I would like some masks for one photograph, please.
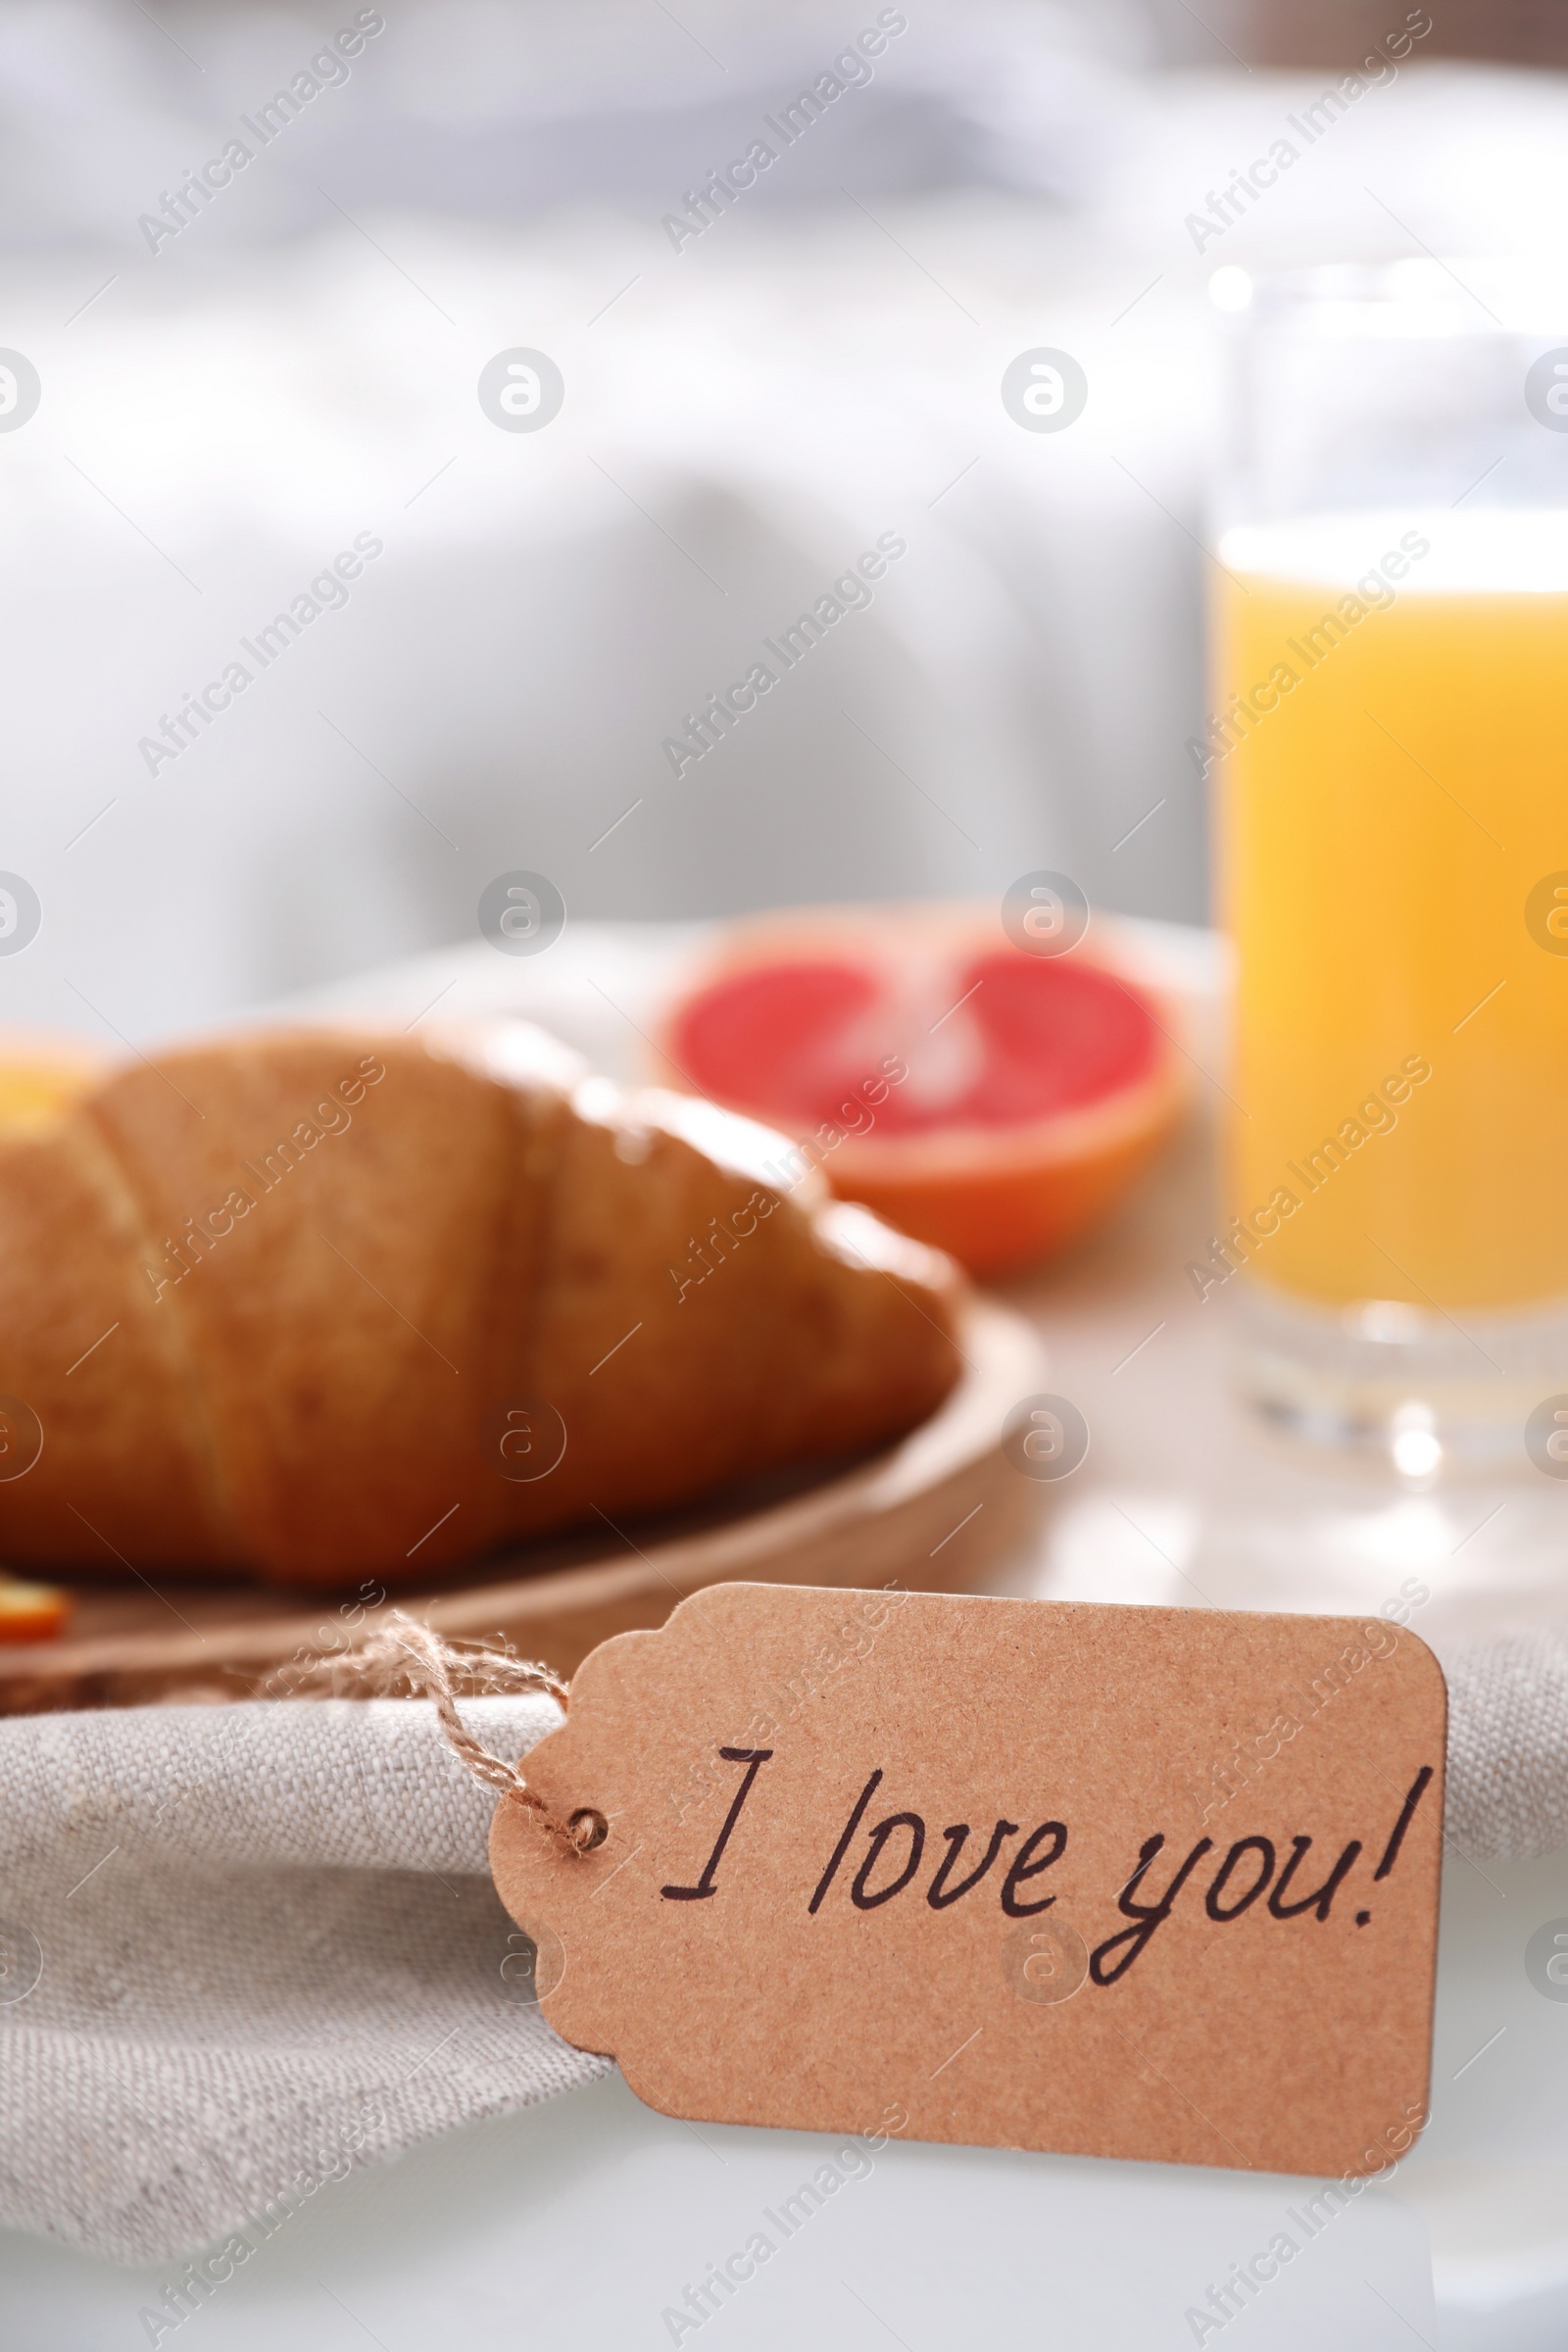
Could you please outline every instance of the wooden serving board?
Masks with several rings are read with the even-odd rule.
[[[414,1594],[395,1593],[390,1601],[453,1639],[507,1639],[519,1653],[568,1676],[593,1646],[619,1631],[659,1627],[679,1598],[709,1584],[738,1580],[862,1588],[899,1581],[911,1590],[965,1591],[1023,1535],[1046,1490],[1016,1471],[1002,1451],[1003,1425],[1012,1405],[1044,1386],[1044,1352],[1038,1336],[1019,1316],[986,1301],[968,1305],[959,1334],[966,1369],[939,1411],[895,1446],[852,1466],[723,1500],[701,1511],[613,1526],[509,1554]],[[253,1696],[272,1669],[302,1652],[329,1654],[346,1646],[355,1592],[305,1599],[240,1580],[169,1572],[153,1583],[70,1581],[76,1602],[69,1636],[47,1643],[0,1645],[0,1714]],[[380,1612],[353,1611],[354,1632]]]

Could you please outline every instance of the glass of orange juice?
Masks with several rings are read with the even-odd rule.
[[[1519,267],[1431,263],[1332,270],[1255,285],[1227,270],[1215,297],[1236,313],[1229,471],[1215,546],[1212,708],[1193,750],[1216,796],[1220,906],[1237,963],[1223,1230],[1190,1272],[1205,1298],[1208,1270],[1238,1303],[1243,1389],[1273,1421],[1312,1439],[1389,1448],[1401,1471],[1534,1452],[1553,1476],[1568,1470],[1568,307]]]

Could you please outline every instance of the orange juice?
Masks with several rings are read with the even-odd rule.
[[[1465,511],[1330,515],[1238,529],[1221,538],[1217,642],[1219,701],[1202,752],[1218,792],[1222,910],[1239,958],[1229,1165],[1232,1250],[1258,1281],[1311,1301],[1402,1300],[1417,1308],[1522,1308],[1568,1296],[1568,511]]]

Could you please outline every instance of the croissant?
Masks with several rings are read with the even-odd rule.
[[[120,1068],[39,1130],[0,1141],[0,1557],[17,1564],[233,1567],[285,1587],[326,1589],[367,1570],[403,1584],[518,1538],[686,1501],[740,1479],[888,1442],[931,1412],[956,1377],[956,1274],[948,1260],[791,1177],[784,1139],[711,1105],[663,1092],[624,1093],[537,1030],[509,1023],[419,1039],[312,1029],[236,1035]]]

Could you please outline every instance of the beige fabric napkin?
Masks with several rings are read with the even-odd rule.
[[[534,2006],[530,1949],[499,1903],[486,1873],[486,1833],[496,1799],[453,1756],[425,1700],[342,1701],[135,1709],[0,1721],[0,2221],[134,2264],[168,2257],[248,2228],[254,2242],[325,2180],[478,2117],[526,2106],[595,2079],[606,2067],[563,2044]],[[466,1700],[463,1718],[498,1755],[518,1757],[562,1720],[543,1697]]]
[[[425,1700],[338,1701],[144,1709],[0,1721],[0,2220],[132,2264],[168,2258],[242,2231],[255,2243],[325,2180],[473,2119],[549,2099],[606,2071],[557,2038],[534,2005],[528,1947],[499,1904],[486,1875],[485,1838],[495,1799],[453,1756]],[[1453,1846],[1481,1861],[1568,1848],[1568,1622],[1446,1653],[1451,1699],[1447,1828]],[[520,1756],[562,1719],[548,1698],[466,1700],[462,1715],[495,1754]]]
[[[1457,1646],[1435,1642],[1448,1683],[1450,1703],[1446,1825],[1452,1843],[1475,1859],[1528,1858],[1568,1849],[1568,1621],[1556,1620]]]

